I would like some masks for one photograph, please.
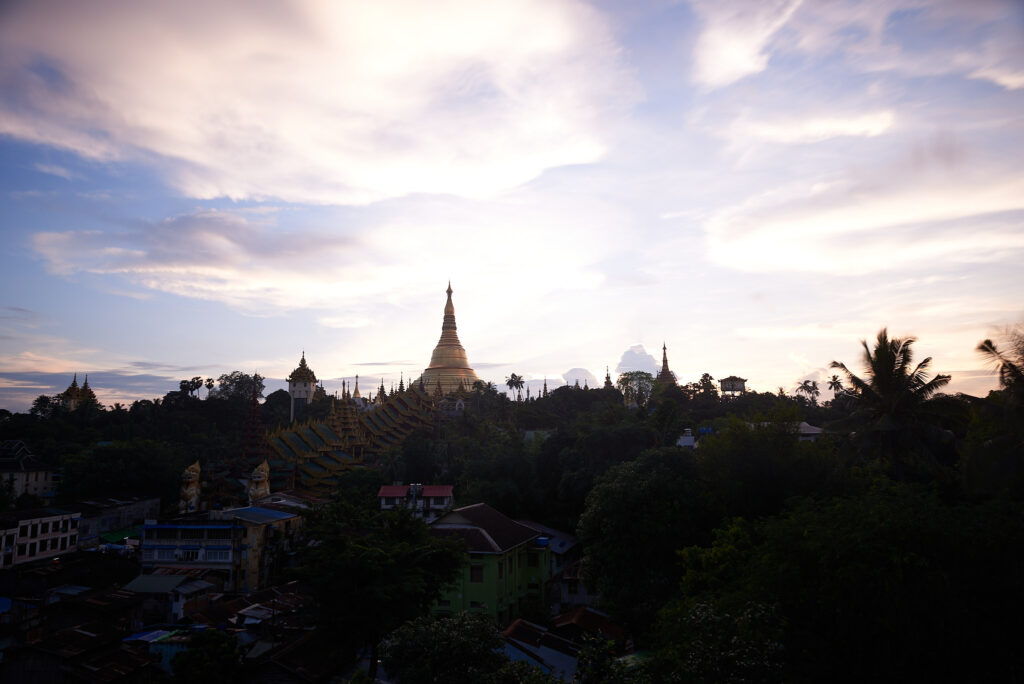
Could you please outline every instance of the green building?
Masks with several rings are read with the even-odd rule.
[[[545,600],[550,573],[550,555],[548,539],[535,530],[516,522],[486,504],[481,503],[452,510],[435,521],[431,527],[434,534],[458,536],[466,542],[469,560],[462,576],[434,606],[435,615],[448,615],[461,611],[487,613],[499,626],[505,626],[522,615],[546,611]]]

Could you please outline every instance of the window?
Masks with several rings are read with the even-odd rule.
[[[199,554],[199,550],[185,550],[180,552],[180,560],[185,561],[194,561],[198,560]]]
[[[67,547],[68,538],[66,537],[61,537],[60,540],[60,546],[61,550],[65,550]]]
[[[145,561],[150,561],[154,560],[155,555],[155,551],[152,549],[144,549],[142,553],[142,559]]]
[[[33,542],[29,544],[28,549],[28,556],[32,556],[36,555],[37,551],[37,546],[36,542]]]
[[[17,552],[19,557],[24,556],[26,553],[26,545],[25,543],[21,543],[17,545]]]
[[[231,528],[227,527],[222,528],[208,530],[207,539],[217,539],[222,540],[231,538]]]
[[[212,562],[226,562],[230,561],[230,551],[226,550],[207,550],[205,553],[205,560]]]
[[[34,538],[38,536],[38,524],[36,523],[37,524],[32,524],[30,530],[30,537]]]
[[[48,522],[43,522],[41,525],[40,533],[43,534],[48,534],[49,532],[50,523]]]
[[[77,529],[79,525],[79,519],[77,518],[72,518],[71,521],[71,529]]]
[[[69,544],[73,546],[77,543],[77,535],[70,535],[69,540]]]
[[[193,540],[198,539],[203,539],[204,535],[204,529],[182,529],[181,532],[181,538]]]
[[[160,549],[156,551],[156,556],[157,560],[174,560],[174,550],[168,549]]]
[[[21,525],[19,531],[19,536],[23,537],[27,537],[28,535],[28,525]]]
[[[482,565],[470,565],[470,581],[474,583],[482,583],[483,581],[484,569]]]

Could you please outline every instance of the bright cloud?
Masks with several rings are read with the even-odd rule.
[[[728,130],[728,136],[732,141],[753,140],[786,144],[815,143],[838,137],[875,137],[883,134],[890,130],[896,121],[895,113],[889,109],[875,112],[846,116],[828,116],[770,121],[758,121],[740,117],[731,124]]]
[[[801,0],[784,0],[737,2],[721,2],[714,0],[694,0],[691,4],[705,25],[694,49],[694,78],[698,83],[711,87],[721,87],[732,83],[746,76],[758,73],[766,67],[770,56],[768,49],[769,42],[800,5]]]
[[[526,182],[551,167],[597,161],[605,151],[602,128],[610,116],[636,98],[636,91],[619,63],[618,49],[601,15],[575,0],[480,3],[467,1],[348,3],[312,1],[258,6],[245,2],[147,4],[115,2],[80,4],[27,3],[7,10],[0,34],[0,134],[68,149],[95,160],[133,159],[157,164],[177,190],[195,198],[270,198],[319,203],[359,203],[411,193],[448,193],[471,197],[490,196]]]

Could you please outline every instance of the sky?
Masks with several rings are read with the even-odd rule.
[[[680,382],[739,375],[756,391],[793,390],[802,379],[827,380],[832,359],[860,369],[861,343],[886,326],[893,337],[916,336],[915,351],[953,379],[948,390],[983,395],[997,383],[976,345],[1024,316],[1024,3],[1014,1],[818,0],[580,2],[575,0],[310,2],[32,2],[0,4],[0,408],[24,412],[36,395],[57,393],[85,374],[104,404],[163,396],[185,378],[241,371],[265,375],[269,392],[280,387],[303,353],[330,393],[358,374],[363,389],[420,375],[439,336],[447,284],[451,281],[461,340],[478,375],[501,386],[512,371],[548,387],[660,366],[663,343]]]

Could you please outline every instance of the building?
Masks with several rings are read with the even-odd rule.
[[[144,573],[189,573],[211,582],[229,592],[249,592],[267,586],[284,562],[284,556],[295,548],[301,528],[301,515],[269,508],[253,506],[212,512],[204,516],[163,521],[147,521],[143,527],[142,566]]]
[[[458,338],[452,295],[453,291],[449,282],[447,290],[447,301],[445,305],[441,336],[432,354],[430,363],[419,379],[419,384],[430,392],[437,390],[440,395],[447,395],[455,392],[471,390],[480,379],[469,364],[467,355]]]
[[[385,485],[380,488],[377,495],[380,503],[381,510],[392,510],[403,508],[410,510],[418,517],[423,519],[430,524],[454,506],[453,485],[431,485],[413,484],[411,485]]]
[[[307,364],[303,351],[298,367],[288,376],[288,391],[290,398],[290,421],[294,421],[296,414],[301,414],[303,410],[314,398],[317,386],[317,379],[314,372]]]
[[[81,548],[86,549],[105,543],[121,544],[128,537],[138,535],[145,520],[157,518],[160,512],[160,498],[123,497],[119,498],[108,498],[85,500],[76,503],[73,508],[81,513],[79,544]]]
[[[720,380],[721,391],[723,397],[733,397],[741,395],[745,393],[745,385],[746,379],[734,375]]]
[[[662,366],[655,379],[656,383],[663,387],[673,386],[677,384],[677,379],[674,373],[670,370],[667,358],[667,345],[663,342],[663,361]]]
[[[550,578],[550,558],[549,539],[536,531],[509,518],[486,504],[480,503],[455,509],[440,517],[431,527],[432,533],[443,536],[457,536],[467,544],[468,562],[463,574],[435,605],[433,612],[438,615],[446,615],[461,611],[481,612],[489,615],[498,625],[505,625],[525,614],[543,614],[548,582]]]
[[[7,512],[0,514],[0,540],[2,540],[2,553],[0,553],[0,568],[7,568],[35,561],[53,558],[61,554],[78,550],[80,513],[54,508],[43,508]]]
[[[28,447],[21,440],[4,440],[0,445],[0,485],[9,487],[12,500],[26,494],[36,496],[42,499],[44,503],[48,503],[54,495],[54,469],[48,466],[40,459],[31,453]]]
[[[444,421],[460,414],[465,406],[465,398],[480,380],[468,362],[466,352],[458,337],[451,288],[449,283],[440,339],[434,349],[428,366],[419,378],[408,383],[401,381],[397,390],[387,391],[382,384],[372,402],[359,395],[358,384],[351,393],[346,389],[332,403],[328,419],[321,421],[309,421],[276,431],[268,437],[271,490],[276,483],[288,482],[282,487],[328,497],[337,485],[337,477],[343,470],[361,465],[364,458],[398,446],[415,430],[438,430]],[[288,378],[293,419],[307,403],[317,396],[316,376],[308,366],[303,353],[299,366]]]

